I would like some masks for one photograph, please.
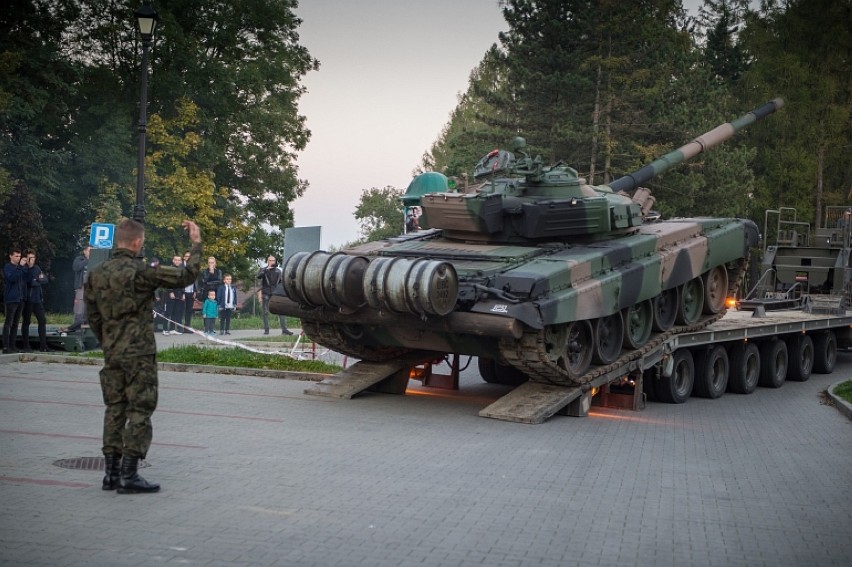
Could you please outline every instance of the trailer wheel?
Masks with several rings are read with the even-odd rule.
[[[725,391],[728,382],[730,366],[727,352],[723,345],[718,345],[708,350],[701,350],[694,354],[694,362],[696,373],[693,395],[713,399],[720,397]]]
[[[691,395],[694,383],[695,373],[695,368],[692,353],[687,349],[678,349],[673,356],[673,371],[671,377],[661,376],[656,382],[654,386],[654,390],[659,400],[666,403],[672,403],[677,404],[684,403]]]
[[[837,358],[837,341],[836,336],[832,330],[815,335],[814,341],[814,360],[813,371],[822,374],[828,374],[832,373],[835,367]]]
[[[761,368],[760,361],[760,353],[758,347],[753,343],[737,343],[732,347],[730,355],[731,367],[728,384],[728,390],[735,393],[742,394],[750,394],[757,388]]]
[[[491,358],[486,358],[480,357],[478,360],[478,367],[480,374],[484,381],[491,384],[495,384],[513,386],[518,386],[529,380],[528,377],[515,367],[508,365],[502,364]]]
[[[786,376],[788,364],[788,354],[786,343],[778,338],[764,342],[760,347],[761,365],[761,372],[758,384],[764,387],[778,388],[782,386]]]
[[[789,352],[789,366],[787,374],[787,380],[805,382],[810,378],[813,367],[814,359],[814,345],[811,337],[805,334],[801,334],[790,337],[788,346]]]

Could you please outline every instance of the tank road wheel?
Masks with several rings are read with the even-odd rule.
[[[654,299],[654,314],[653,327],[655,331],[661,332],[669,330],[674,324],[677,316],[679,301],[678,288],[672,288],[664,291]]]
[[[678,323],[684,325],[691,325],[698,321],[702,312],[704,297],[704,286],[701,278],[694,278],[680,287],[680,298],[677,319]]]
[[[788,364],[788,353],[786,344],[783,340],[777,339],[773,339],[764,342],[760,347],[761,365],[761,372],[758,384],[764,387],[778,388],[782,386],[786,376]]]
[[[575,380],[583,376],[590,367],[594,351],[594,337],[591,323],[587,321],[576,321],[563,325],[546,327],[544,336],[546,348],[555,364],[567,373],[570,380]]]
[[[760,353],[757,345],[753,343],[744,342],[733,345],[730,355],[731,369],[728,384],[728,390],[734,393],[743,394],[751,394],[757,387],[760,374]]]
[[[724,309],[728,290],[728,275],[726,266],[722,265],[714,268],[707,272],[704,277],[704,299],[703,312],[709,314],[714,314],[718,313]]]
[[[598,364],[605,365],[614,362],[618,357],[621,351],[624,329],[624,323],[622,317],[621,312],[617,312],[609,316],[598,319],[594,322],[594,332],[595,346],[593,359]]]
[[[788,365],[787,380],[803,382],[810,378],[813,369],[814,359],[814,346],[812,338],[805,334],[801,334],[791,337],[788,343],[789,358]]]
[[[677,404],[684,403],[691,395],[693,388],[695,376],[695,368],[692,353],[687,349],[682,348],[676,351],[673,357],[673,371],[670,377],[662,376],[654,383],[654,391],[658,399],[663,402]]]
[[[833,331],[826,331],[826,332],[815,335],[814,342],[814,360],[813,371],[822,374],[828,374],[832,373],[835,367],[837,358],[837,340]]]
[[[624,334],[623,347],[631,349],[639,349],[646,343],[650,337],[654,318],[654,310],[652,300],[646,300],[633,305],[624,310]]]
[[[527,381],[529,378],[518,369],[510,365],[502,364],[494,359],[480,357],[478,360],[478,366],[480,374],[484,381],[491,384],[497,384],[511,386],[518,386]]]
[[[723,345],[717,345],[708,350],[701,350],[694,354],[694,363],[696,371],[693,394],[700,397],[714,399],[720,397],[725,391],[728,382],[730,365],[727,353]]]

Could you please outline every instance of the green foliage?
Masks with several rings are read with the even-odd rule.
[[[215,347],[192,345],[184,345],[171,347],[158,351],[157,356],[158,362],[244,368],[327,374],[333,374],[340,371],[341,367],[316,360],[298,360],[282,354],[272,353],[258,353],[235,347]],[[100,351],[89,351],[82,356],[92,358],[102,358],[104,354]]]
[[[558,158],[578,169],[590,184],[606,183],[659,157],[720,124],[781,95],[787,106],[771,119],[647,183],[665,217],[703,215],[749,217],[762,223],[764,209],[785,206],[797,207],[801,218],[813,219],[824,206],[852,202],[852,98],[852,36],[846,28],[852,19],[852,3],[827,0],[786,0],[781,9],[776,2],[765,2],[761,13],[750,10],[748,0],[706,0],[696,21],[688,18],[675,0],[645,0],[629,3],[606,0],[503,0],[500,4],[509,27],[471,75],[468,88],[439,137],[421,163],[421,170],[433,169],[452,176],[471,171],[478,157],[517,134],[525,136],[533,154],[539,153],[551,163]]]
[[[19,247],[23,253],[30,249],[35,250],[38,258],[38,263],[45,271],[49,270],[54,251],[53,247],[43,226],[41,216],[32,193],[23,182],[18,182],[0,207],[0,248],[3,254],[3,263],[8,262],[7,252],[14,246]]]
[[[403,191],[387,185],[382,189],[374,188],[363,190],[355,213],[355,217],[361,225],[361,232],[365,240],[375,240],[397,236],[403,232],[403,207],[401,199]]]
[[[816,218],[825,205],[848,204],[852,198],[852,96],[852,37],[847,26],[852,19],[852,3],[827,0],[792,0],[785,3],[785,10],[772,9],[761,17],[752,14],[743,33],[743,41],[754,61],[738,85],[738,96],[748,100],[763,99],[782,94],[787,104],[785,109],[765,127],[753,132],[752,138],[759,151],[755,171],[761,181],[756,199],[767,207],[792,206],[805,218]]]
[[[837,386],[834,390],[834,393],[849,403],[852,403],[852,381],[846,381]]]
[[[194,217],[202,224],[208,249],[236,273],[250,272],[252,261],[269,253],[267,242],[259,233],[271,226],[273,235],[292,224],[291,202],[305,190],[306,183],[298,179],[295,157],[311,137],[297,108],[303,74],[318,68],[318,63],[298,42],[295,0],[247,0],[235,4],[214,0],[157,2],[160,21],[150,55],[148,154],[146,164],[146,200],[148,239],[159,254],[182,248],[185,238],[176,233],[174,219]],[[139,5],[125,0],[19,0],[0,12],[0,23],[5,31],[0,40],[0,156],[11,181],[24,180],[42,211],[45,226],[60,255],[70,256],[87,237],[86,230],[91,221],[131,216],[134,198],[141,57],[133,11]],[[251,234],[256,248],[248,247]]]
[[[341,367],[320,361],[310,360],[299,360],[280,354],[261,354],[234,347],[223,348],[188,345],[173,347],[157,352],[157,361],[178,363],[250,368],[291,371],[312,372],[330,374],[338,372]]]

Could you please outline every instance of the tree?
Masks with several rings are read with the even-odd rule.
[[[54,256],[54,248],[44,228],[41,215],[32,193],[23,182],[17,182],[0,208],[0,247],[4,255],[3,264],[7,262],[6,253],[13,247],[20,247],[23,253],[29,249],[36,250],[40,266],[47,272],[50,268],[51,262]]]
[[[4,31],[0,36],[0,164],[5,173],[7,191],[16,183],[22,183],[34,200],[36,208],[42,212],[44,225],[61,252],[65,251],[79,200],[67,187],[65,169],[71,158],[69,144],[73,134],[70,118],[76,93],[77,71],[61,51],[62,34],[70,12],[71,3],[63,0],[13,0],[0,11],[0,25]],[[64,207],[55,206],[61,202]]]
[[[512,120],[507,113],[489,102],[502,90],[506,90],[506,75],[501,62],[501,57],[495,44],[487,53],[478,66],[471,72],[467,91],[459,97],[459,102],[437,140],[423,159],[415,174],[427,171],[437,171],[449,176],[457,177],[472,172],[474,166],[479,159],[500,144],[506,144],[514,134],[510,124]]]
[[[743,99],[755,101],[782,95],[787,104],[781,113],[752,135],[758,151],[755,170],[760,180],[756,197],[762,208],[796,207],[800,218],[821,220],[824,205],[844,205],[852,201],[852,56],[852,36],[847,27],[852,18],[852,3],[827,0],[790,0],[783,3],[784,10],[770,2],[764,15],[748,14],[742,39],[753,62],[738,85],[738,92]]]
[[[11,177],[28,183],[44,213],[46,227],[62,253],[70,255],[94,217],[126,202],[124,189],[134,183],[140,64],[133,9],[139,5],[128,0],[14,0],[0,16],[6,34],[0,37],[0,123],[2,163]],[[248,0],[236,4],[219,0],[178,0],[157,5],[160,21],[151,54],[148,116],[168,122],[179,119],[183,109],[175,101],[188,100],[196,106],[198,146],[191,152],[158,159],[148,178],[180,180],[179,171],[208,172],[214,188],[205,207],[222,210],[228,225],[278,229],[292,225],[291,203],[308,185],[298,178],[294,155],[306,145],[310,135],[297,108],[303,74],[318,68],[318,63],[298,42],[299,19],[294,16],[295,0]],[[153,223],[149,228],[149,239],[168,241],[169,233]],[[161,173],[155,169],[160,163],[167,169]]]
[[[397,236],[403,232],[403,207],[401,199],[403,191],[390,186],[379,189],[374,187],[368,190],[363,190],[354,216],[360,222],[361,232],[365,240],[377,240]]]

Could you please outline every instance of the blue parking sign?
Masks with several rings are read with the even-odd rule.
[[[109,249],[113,248],[113,242],[115,226],[114,224],[94,223],[91,226],[90,240],[89,244],[94,248],[102,248]]]

